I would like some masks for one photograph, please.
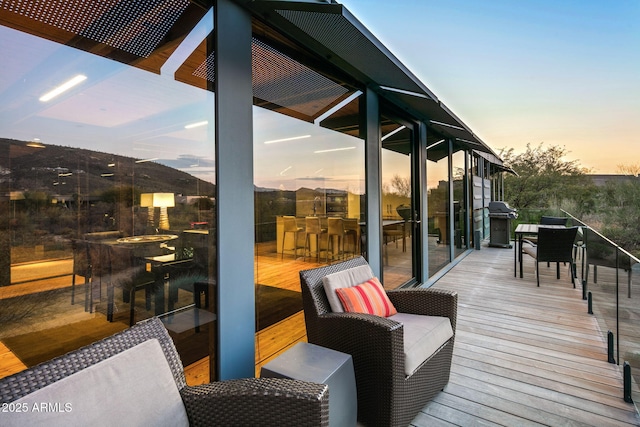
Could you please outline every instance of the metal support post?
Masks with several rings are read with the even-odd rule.
[[[631,374],[631,368],[628,362],[626,360],[623,365],[624,389],[624,401],[628,403],[633,403],[632,397]]]
[[[614,356],[614,336],[612,332],[608,331],[607,335],[608,341],[607,354],[608,352],[608,363],[616,363]]]
[[[588,314],[593,314],[593,308],[592,293],[590,292],[588,292]]]

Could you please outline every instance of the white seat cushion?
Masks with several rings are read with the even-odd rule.
[[[1,414],[0,423],[4,426],[139,426],[188,426],[188,417],[170,368],[158,340],[152,339],[82,370],[32,393],[14,402],[13,407],[25,409],[27,411]]]
[[[537,248],[536,246],[528,245],[523,245],[522,247],[522,251],[527,254],[531,256],[535,259],[537,259]]]
[[[369,265],[369,264],[351,268],[328,275],[323,278],[323,286],[330,306],[333,312],[344,312],[343,306],[336,293],[336,289],[356,286],[365,282],[374,277],[374,275]]]
[[[446,317],[428,316],[403,313],[398,313],[388,318],[403,324],[404,334],[405,376],[411,376],[420,365],[432,355],[453,336],[453,332],[450,319]]]

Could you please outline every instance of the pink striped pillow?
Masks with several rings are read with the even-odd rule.
[[[398,313],[388,297],[381,284],[378,279],[374,277],[366,282],[356,286],[336,289],[336,293],[342,304],[345,312],[354,312],[371,314],[384,317],[388,317]]]

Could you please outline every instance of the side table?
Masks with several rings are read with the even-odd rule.
[[[305,342],[300,342],[280,356],[261,367],[261,377],[288,378],[329,385],[329,425],[334,427],[351,426],[357,426],[357,395],[353,363],[351,355]]]

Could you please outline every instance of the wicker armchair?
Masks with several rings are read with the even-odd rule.
[[[154,338],[158,340],[172,373],[187,413],[189,424],[195,426],[248,425],[257,426],[328,426],[328,386],[294,380],[269,378],[259,379],[254,378],[224,381],[198,386],[187,386],[181,362],[172,340],[160,320],[153,318],[142,322],[122,332],[16,374],[0,380],[0,403],[10,403],[106,359]],[[109,396],[104,396],[100,404],[109,405]],[[126,424],[126,419],[121,419],[122,424]],[[120,413],[115,409],[114,414]]]
[[[414,289],[387,291],[388,296],[399,313],[406,313],[449,317],[454,335],[428,359],[410,376],[405,376],[405,367],[403,325],[388,318],[356,313],[333,313],[324,290],[322,278],[332,273],[367,264],[364,258],[359,257],[342,262],[300,272],[304,311],[308,342],[337,350],[352,355],[354,364],[358,399],[358,420],[367,425],[396,426],[407,426],[420,410],[448,383],[455,336],[457,309],[457,293],[433,289]]]

